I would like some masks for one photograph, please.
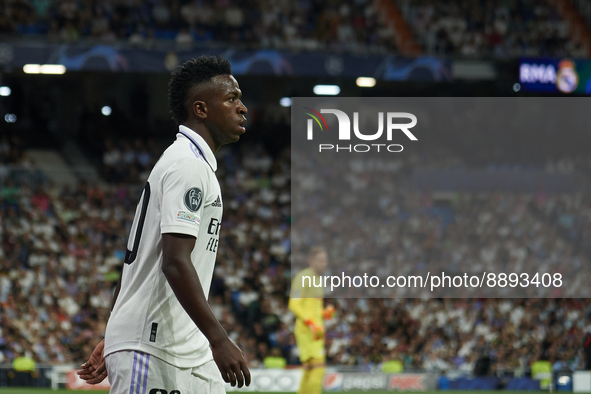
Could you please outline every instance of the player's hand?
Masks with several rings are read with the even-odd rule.
[[[325,328],[321,325],[317,323],[312,319],[305,320],[305,324],[311,329],[314,339],[315,340],[319,340],[323,338],[325,333]]]
[[[331,320],[335,313],[335,307],[332,305],[328,305],[323,311],[323,316],[324,320]]]
[[[81,365],[81,369],[77,371],[78,376],[89,384],[97,384],[103,381],[107,377],[107,373],[104,356],[104,340],[102,340],[95,348],[87,362]]]
[[[218,367],[225,382],[230,383],[233,388],[236,384],[239,389],[244,385],[249,386],[251,381],[251,376],[242,352],[238,346],[228,338],[226,338],[219,344],[212,344],[211,347],[215,363]]]

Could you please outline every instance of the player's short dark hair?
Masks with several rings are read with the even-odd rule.
[[[206,82],[219,75],[229,75],[232,73],[229,61],[221,56],[201,56],[195,59],[189,60],[172,72],[168,87],[168,101],[171,115],[177,124],[181,124],[187,120],[188,116],[186,105],[188,91],[196,85]]]

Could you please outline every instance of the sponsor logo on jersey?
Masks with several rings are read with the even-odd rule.
[[[201,206],[203,195],[202,191],[198,188],[194,187],[189,189],[185,192],[184,199],[184,204],[189,210],[193,212],[197,212]]]
[[[183,211],[179,211],[177,214],[177,220],[186,221],[195,224],[200,224],[200,218],[194,214],[187,212]]]
[[[217,218],[211,218],[208,228],[208,234],[214,235],[218,236],[220,231],[221,223]]]
[[[222,206],[221,199],[219,195],[212,205],[214,207],[219,207],[221,208]]]
[[[218,240],[221,223],[218,219],[212,218],[208,227],[207,232],[208,234],[213,235],[208,242],[206,248],[207,251],[216,252],[218,247],[219,239]]]

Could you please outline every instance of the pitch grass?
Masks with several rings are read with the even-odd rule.
[[[0,393],[5,394],[13,393],[16,394],[45,394],[68,393],[104,394],[108,394],[108,391],[74,391],[62,389],[55,391],[48,389],[20,388],[16,388],[0,387]],[[499,390],[495,391],[471,391],[465,390],[453,391],[440,391],[422,392],[421,394],[483,394],[524,394],[524,391],[504,391]],[[392,391],[347,391],[348,394],[392,394]],[[263,394],[288,394],[288,392],[274,393],[267,392]],[[256,394],[261,392],[249,392]],[[240,391],[236,391],[235,393],[240,393]]]

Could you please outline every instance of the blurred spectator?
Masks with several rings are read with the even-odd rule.
[[[266,369],[283,369],[286,367],[287,363],[286,359],[283,357],[280,349],[275,347],[270,350],[269,355],[264,358],[263,364]]]
[[[446,361],[440,357],[438,353],[433,351],[428,354],[426,359],[423,365],[423,369],[430,372],[438,372],[445,371],[450,369],[450,365]]]
[[[257,2],[251,0],[206,2],[200,1],[169,1],[159,0],[141,1],[110,6],[94,0],[85,4],[72,1],[52,2],[48,0],[25,0],[6,4],[6,11],[0,19],[0,33],[14,33],[36,35],[45,34],[51,39],[66,41],[75,41],[88,36],[103,41],[126,40],[136,45],[152,38],[175,40],[182,47],[187,47],[195,41],[228,41],[261,47],[305,49],[330,49],[338,51],[373,52],[383,52],[396,50],[391,31],[384,24],[373,5],[364,0],[351,4],[341,1],[325,5],[315,2],[291,3],[279,4],[269,0]]]
[[[180,31],[176,36],[175,40],[178,46],[185,47],[190,47],[194,40],[188,28],[184,27]]]
[[[36,363],[32,354],[30,345],[26,345],[26,350],[12,361],[12,371],[9,371],[8,376],[8,386],[30,386],[34,385],[37,374],[36,371]]]
[[[386,359],[386,361],[382,364],[381,371],[385,373],[399,373],[403,371],[404,365],[402,361],[398,357],[396,350],[393,350],[390,354]]]
[[[561,19],[556,7],[549,1],[537,1],[535,6],[523,0],[505,3],[496,1],[481,2],[474,0],[459,2],[447,2],[428,0],[412,1],[407,0],[400,2],[405,18],[412,28],[420,43],[428,54],[444,56],[449,55],[460,55],[472,57],[494,56],[498,57],[541,56],[576,56],[581,54],[581,44],[569,40],[569,21]]]
[[[12,367],[14,371],[19,372],[34,372],[36,369],[36,363],[34,360],[30,351],[26,351],[23,355],[15,358],[12,363]]]
[[[541,359],[532,363],[531,370],[531,375],[533,379],[540,380],[540,389],[544,390],[548,389],[552,379],[552,363],[547,360]]]
[[[227,41],[266,48],[290,48],[295,49],[390,53],[397,51],[391,27],[387,26],[373,3],[363,0],[351,3],[340,0],[329,3],[314,1],[278,3],[274,1],[231,0],[218,2],[146,0],[109,6],[95,0],[84,3],[74,1],[24,0],[6,3],[0,17],[0,33],[41,34],[53,39],[72,41],[85,37],[91,37],[105,41],[126,40],[133,44],[140,44],[146,39],[175,39],[181,46],[205,40]],[[539,1],[533,6],[525,0],[504,3],[497,1],[482,2],[473,0],[458,3],[429,0],[406,0],[397,2],[405,18],[427,54],[448,55],[460,55],[469,57],[566,56],[580,57],[587,55],[583,44],[569,39],[570,23],[561,18],[555,5],[548,1]]]

